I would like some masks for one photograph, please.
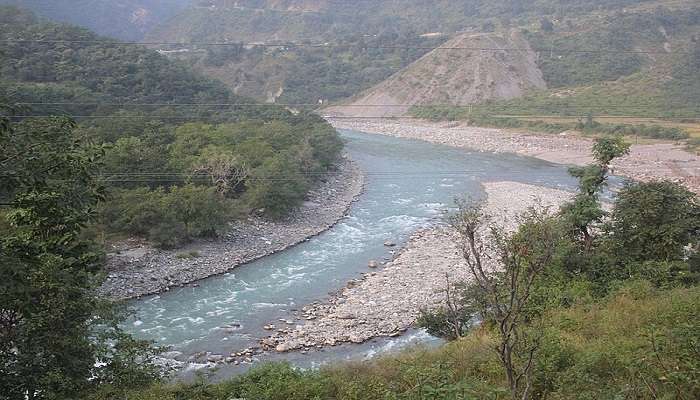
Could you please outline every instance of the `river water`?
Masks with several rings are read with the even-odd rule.
[[[383,244],[387,239],[402,245],[413,232],[440,219],[445,211],[452,206],[456,197],[484,198],[480,182],[505,180],[522,182],[569,190],[575,188],[575,181],[569,177],[565,167],[530,158],[513,155],[473,152],[424,142],[349,131],[340,131],[347,142],[346,150],[367,174],[365,192],[352,207],[347,217],[329,231],[288,250],[240,267],[225,275],[213,277],[200,282],[199,286],[175,289],[165,294],[145,298],[134,302],[135,316],[127,328],[138,337],[155,340],[159,344],[187,354],[208,351],[218,354],[225,354],[257,344],[258,339],[267,336],[262,327],[266,324],[291,317],[290,311],[316,300],[321,300],[367,270],[367,261],[388,259],[391,255]],[[435,340],[418,330],[398,338],[378,340],[361,345],[348,345],[307,354],[267,355],[267,359],[284,359],[302,366],[313,366],[323,362],[366,357],[415,343],[429,344]],[[234,374],[240,367],[223,367],[223,376]],[[225,325],[236,327],[222,330]]]

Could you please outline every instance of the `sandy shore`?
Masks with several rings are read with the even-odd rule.
[[[489,152],[505,152],[534,157],[554,163],[577,165],[583,165],[592,161],[591,154],[592,140],[566,135],[541,135],[521,133],[513,133],[498,129],[472,127],[452,122],[433,122],[417,120],[347,119],[339,119],[327,118],[334,127],[341,129],[349,129],[398,137],[424,140],[430,142]],[[613,170],[615,174],[642,181],[665,179],[680,182],[696,193],[700,193],[700,157],[685,151],[681,145],[670,143],[657,143],[655,144],[633,145],[629,155],[613,162]]]
[[[360,279],[349,282],[345,288],[326,302],[318,302],[305,307],[296,314],[296,321],[303,321],[302,325],[276,330],[275,334],[263,339],[260,344],[263,349],[280,351],[305,350],[349,342],[360,343],[375,337],[399,335],[414,324],[421,308],[430,308],[441,304],[447,276],[451,282],[462,281],[468,278],[468,273],[461,256],[455,232],[447,226],[438,226],[415,233],[394,260],[375,272],[368,272]],[[510,230],[516,227],[515,217],[531,206],[540,205],[556,209],[573,196],[569,192],[512,182],[496,182],[484,184],[487,195],[486,211],[495,216],[495,220]]]
[[[308,199],[302,207],[285,220],[273,221],[252,217],[234,224],[227,235],[216,241],[194,243],[180,249],[169,251],[158,250],[143,244],[123,246],[108,256],[107,269],[108,275],[99,292],[115,300],[129,299],[167,291],[171,288],[186,285],[211,276],[224,273],[238,266],[289,248],[323,232],[334,225],[345,216],[350,206],[360,195],[364,186],[364,174],[351,160],[345,160],[339,165],[338,172],[331,175],[318,187],[309,193]],[[189,258],[189,254],[197,255]]]

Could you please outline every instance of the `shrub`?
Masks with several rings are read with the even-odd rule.
[[[223,231],[234,214],[235,207],[233,202],[218,195],[215,188],[187,185],[182,187],[174,187],[168,190],[161,188],[151,190],[146,188],[117,190],[112,201],[103,206],[102,215],[105,225],[115,231],[146,237],[160,247],[171,248],[195,238],[214,237]]]

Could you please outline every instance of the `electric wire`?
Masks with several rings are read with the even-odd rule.
[[[70,40],[48,39],[0,39],[0,43],[15,44],[51,44],[55,45],[62,44],[78,44],[112,46],[178,46],[182,47],[191,46],[216,47],[227,46],[241,46],[251,48],[255,47],[268,48],[310,48],[323,49],[352,48],[368,50],[419,50],[456,51],[509,52],[543,52],[560,54],[564,53],[575,54],[643,54],[658,55],[691,54],[691,52],[685,51],[649,50],[617,50],[595,49],[567,49],[554,47],[544,48],[492,47],[464,46],[440,46],[436,47],[428,46],[373,45],[353,44],[307,43],[294,42],[282,43],[236,42],[161,42],[156,41],[144,42],[125,42],[102,40]]]

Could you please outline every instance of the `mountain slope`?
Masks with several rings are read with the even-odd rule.
[[[215,109],[209,107],[185,108],[165,105],[176,103],[253,103],[253,100],[234,95],[220,82],[204,76],[194,71],[185,64],[171,60],[155,51],[141,46],[98,43],[107,39],[82,28],[45,22],[26,11],[9,6],[0,6],[0,39],[12,39],[33,40],[49,38],[66,41],[65,43],[29,42],[0,42],[0,93],[12,97],[7,101],[33,103],[58,103],[51,105],[33,106],[31,112],[36,114],[65,113],[76,115],[110,114],[123,109],[130,114],[159,114],[177,117],[225,115],[226,120],[253,118],[269,119],[286,118],[291,115],[279,107],[226,107]],[[129,103],[155,103],[155,106],[128,106]],[[124,120],[121,124],[128,125],[134,121]]]
[[[33,11],[41,16],[55,21],[73,24],[87,28],[99,34],[126,40],[139,40],[155,26],[167,20],[190,5],[193,0],[0,0],[0,4],[19,6]]]
[[[437,32],[454,33],[464,29],[481,27],[484,22],[551,15],[555,13],[573,15],[598,10],[651,2],[656,0],[516,0],[500,1],[478,0],[252,0],[199,0],[195,4],[155,30],[150,36],[151,40],[205,41],[209,40],[258,41],[280,40],[285,41],[310,40],[330,40],[357,34],[372,35],[392,27],[409,26],[420,33]]]
[[[462,34],[447,42],[382,83],[361,94],[349,104],[328,108],[327,113],[335,115],[347,115],[369,117],[403,115],[414,105],[441,104],[473,104],[491,100],[510,99],[523,96],[529,90],[546,88],[546,84],[536,62],[536,55],[529,47],[529,43],[518,33],[514,31],[504,34]],[[522,51],[489,51],[469,50],[480,48],[510,48],[525,49]],[[393,105],[380,107],[375,105]]]

